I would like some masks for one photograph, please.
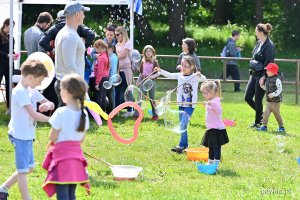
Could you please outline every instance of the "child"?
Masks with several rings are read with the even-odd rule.
[[[110,68],[109,63],[108,49],[106,44],[101,40],[97,40],[94,44],[94,47],[97,53],[100,54],[94,66],[95,84],[95,99],[96,101],[103,110],[106,110],[107,103],[106,99],[106,95],[107,89],[102,86],[105,81],[109,81],[109,72]]]
[[[9,128],[8,132],[9,138],[15,149],[15,156],[16,170],[0,187],[0,200],[6,200],[8,195],[8,191],[17,181],[23,199],[29,200],[30,196],[28,188],[27,178],[27,174],[33,171],[34,165],[33,142],[35,138],[35,121],[48,122],[49,117],[37,112],[37,102],[40,102],[39,111],[43,112],[54,109],[54,104],[43,97],[43,96],[39,91],[34,88],[40,85],[44,78],[48,76],[48,72],[45,66],[39,61],[27,59],[21,66],[21,80],[12,91],[11,112],[11,118],[8,126]]]
[[[221,146],[229,142],[229,141],[225,126],[222,120],[222,115],[221,98],[220,100],[221,94],[221,84],[219,80],[216,81],[211,80],[204,82],[201,86],[201,91],[206,101],[204,104],[206,108],[206,127],[207,129],[203,137],[202,142],[203,145],[209,148],[209,157],[208,164],[219,164],[221,156]]]
[[[81,145],[84,139],[85,133],[89,127],[89,120],[87,112],[84,109],[84,100],[87,89],[86,81],[78,75],[72,74],[64,77],[62,80],[60,85],[61,89],[61,97],[66,106],[58,108],[50,119],[49,122],[52,127],[50,131],[50,146],[47,153],[42,167],[48,171],[48,175],[43,185],[43,188],[49,197],[50,197],[56,193],[58,200],[76,199],[75,194],[76,184],[81,183],[89,192],[89,179],[85,168],[87,164],[82,152]]]
[[[111,77],[117,74],[118,72],[118,58],[115,52],[115,48],[112,43],[109,43],[107,44],[108,48],[109,60],[110,64],[109,77]],[[115,107],[115,88],[113,85],[111,88],[107,90],[108,103],[107,110],[108,115]],[[117,80],[112,80],[115,81]]]
[[[273,113],[279,125],[278,132],[285,132],[285,127],[284,129],[282,118],[280,114],[280,103],[282,100],[282,94],[281,96],[282,90],[282,83],[279,77],[278,76],[278,66],[274,63],[270,63],[264,68],[268,71],[266,71],[268,77],[266,78],[265,83],[264,85],[260,85],[265,91],[266,89],[267,103],[266,108],[264,114],[263,112],[262,126],[256,130],[261,131],[267,131],[267,126],[269,117],[271,113]]]
[[[159,73],[153,74],[155,68],[159,68],[159,64],[157,60],[156,59],[156,52],[154,48],[150,45],[146,45],[143,50],[143,57],[142,61],[140,65],[140,74],[137,83],[139,85],[140,89],[145,96],[147,92],[143,90],[143,83],[147,80],[144,80],[146,77],[149,77],[146,79],[154,79],[159,76]],[[158,120],[158,117],[155,111],[155,107],[156,107],[155,101],[151,101],[155,99],[155,82],[153,86],[149,91],[149,94],[150,102],[152,109],[152,120]],[[138,113],[139,112],[135,111],[134,116],[134,118],[138,118]],[[145,81],[141,82],[142,80]]]
[[[198,85],[199,81],[203,81],[207,78],[199,72],[193,73],[195,67],[195,63],[193,57],[189,56],[183,56],[181,64],[182,68],[182,72],[178,73],[170,73],[166,71],[159,68],[155,68],[155,70],[160,72],[160,74],[166,77],[178,80],[177,97],[177,101],[181,104],[178,109],[185,112],[191,117],[195,107],[197,100],[197,93]],[[171,151],[176,152],[180,154],[188,147],[188,136],[187,131],[181,132],[181,138],[178,146],[171,149]],[[180,116],[180,118],[182,130],[186,130],[187,125],[190,120]]]
[[[195,52],[196,50],[196,42],[191,38],[186,38],[182,40],[182,51],[183,51],[179,56],[177,63],[177,70],[180,71],[182,70],[181,65],[181,63],[183,56],[187,56],[188,55],[194,58],[195,64],[196,66],[195,71],[201,71],[201,67],[199,58],[198,57]]]

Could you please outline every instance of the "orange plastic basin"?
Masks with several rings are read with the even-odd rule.
[[[205,147],[201,147],[197,148],[189,148],[185,150],[187,155],[188,160],[197,161],[206,161],[207,163],[208,159],[208,155],[209,149]]]

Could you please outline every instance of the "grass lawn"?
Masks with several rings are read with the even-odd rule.
[[[254,112],[243,100],[243,93],[233,93],[233,84],[225,84],[223,96],[223,118],[236,119],[237,125],[227,129],[231,141],[222,148],[222,161],[219,172],[215,175],[200,174],[193,162],[187,160],[185,155],[176,155],[169,150],[178,143],[179,135],[164,129],[163,117],[157,122],[151,121],[147,113],[140,127],[138,140],[130,145],[124,145],[114,140],[109,131],[105,121],[103,127],[97,127],[93,121],[91,127],[83,144],[84,151],[102,158],[114,164],[123,164],[141,166],[143,170],[138,179],[132,182],[119,182],[114,180],[110,169],[94,160],[87,157],[89,163],[88,170],[91,182],[91,196],[85,196],[85,191],[79,186],[77,190],[77,199],[177,199],[293,199],[300,199],[300,188],[299,172],[300,168],[295,159],[300,156],[300,117],[300,106],[294,104],[294,97],[293,88],[285,87],[284,98],[281,109],[287,132],[284,136],[284,153],[278,153],[277,143],[280,142],[275,132],[277,125],[274,116],[270,116],[269,133],[259,133],[246,127],[253,122]],[[40,123],[37,128],[35,148],[36,171],[28,177],[32,199],[48,199],[41,187],[46,175],[45,171],[41,167],[41,163],[46,152],[46,145],[48,141],[49,125]],[[3,102],[0,106],[0,167],[0,184],[15,170],[14,159],[14,152],[7,136],[7,126],[9,119],[5,114]],[[190,147],[198,147],[205,130],[205,114],[204,107],[197,105],[188,129]],[[112,121],[124,137],[129,137],[132,132],[134,120],[117,117]],[[174,88],[175,82],[167,83],[158,82],[157,98],[161,97],[166,89]],[[10,191],[10,199],[20,199],[18,187],[14,186]],[[276,194],[270,194],[270,189],[274,189]],[[199,95],[199,101],[204,100]],[[243,90],[246,85],[242,85]]]

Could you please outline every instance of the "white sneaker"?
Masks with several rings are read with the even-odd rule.
[[[132,117],[134,114],[134,112],[127,112],[123,114],[122,117],[129,118],[127,117]]]

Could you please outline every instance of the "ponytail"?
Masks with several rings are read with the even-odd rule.
[[[214,80],[214,82],[216,85],[216,93],[219,98],[222,98],[222,96],[221,83],[219,79],[218,80]]]
[[[80,121],[79,125],[77,129],[78,132],[83,132],[85,131],[86,115],[84,111],[84,99],[82,98],[80,98],[81,110],[81,114]]]

